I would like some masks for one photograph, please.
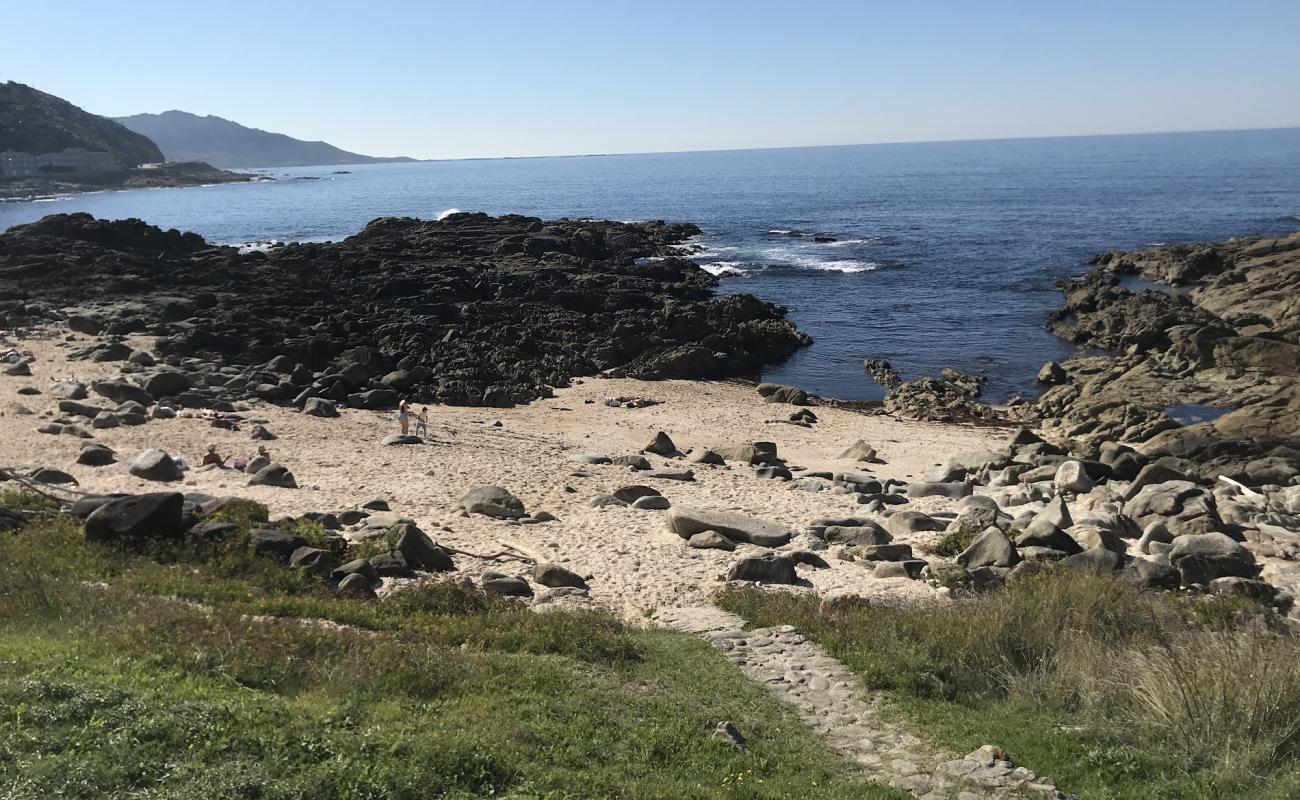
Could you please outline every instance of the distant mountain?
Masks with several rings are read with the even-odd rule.
[[[362,155],[346,151],[322,141],[303,141],[286,135],[243,126],[235,122],[215,116],[201,116],[176,110],[157,114],[139,114],[115,119],[124,126],[155,141],[169,160],[186,161],[199,160],[224,168],[281,167],[395,162],[416,160],[404,157],[385,158]]]
[[[164,161],[163,152],[147,136],[133,131],[110,119],[89,113],[67,101],[13,81],[0,84],[0,151],[13,150],[29,153],[49,153],[62,151],[68,148],[81,148],[88,151],[110,153],[121,167],[135,167],[144,163],[155,163]]]

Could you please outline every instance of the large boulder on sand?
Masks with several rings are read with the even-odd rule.
[[[115,498],[100,505],[85,519],[84,530],[86,541],[103,542],[139,542],[151,539],[175,539],[180,537],[186,529],[186,516],[184,512],[184,496],[179,493],[152,493],[143,495]]]
[[[1250,552],[1223,533],[1212,532],[1204,534],[1190,534],[1175,538],[1169,554],[1170,564],[1179,571],[1184,585],[1198,584],[1205,585],[1218,578],[1227,577],[1253,578],[1260,572]]]
[[[652,441],[643,448],[643,452],[646,452],[667,457],[677,453],[678,449],[670,437],[664,431],[659,431],[652,440]]]
[[[414,524],[400,523],[389,530],[386,536],[390,547],[396,552],[401,553],[407,563],[414,569],[430,572],[441,572],[455,569],[451,556]]]
[[[288,468],[280,464],[270,463],[260,469],[250,478],[248,486],[261,485],[285,488],[297,488],[296,478]]]
[[[459,500],[459,506],[469,513],[475,513],[502,519],[517,519],[525,515],[524,504],[504,488],[497,486],[481,486],[471,490]]]
[[[129,473],[142,479],[162,482],[177,481],[183,479],[183,472],[177,464],[166,452],[156,449],[148,449],[136,456],[129,465]]]
[[[797,582],[797,574],[792,560],[786,557],[772,554],[742,559],[732,566],[727,576],[728,581],[751,581],[767,583],[791,585]]]
[[[93,382],[92,386],[95,392],[116,402],[120,403],[132,401],[148,406],[153,404],[154,398],[142,387],[124,380],[117,379]]]
[[[956,562],[969,570],[987,566],[1012,567],[1021,560],[1015,546],[1008,536],[997,527],[989,527],[982,532],[967,549],[957,556]]]
[[[709,530],[714,531],[734,541],[768,547],[775,547],[787,544],[793,533],[784,526],[777,523],[750,517],[737,513],[675,506],[666,513],[669,529],[684,539],[690,539],[694,534]]]
[[[78,464],[97,467],[114,463],[117,453],[107,446],[99,443],[86,443],[80,451],[76,460]]]
[[[570,587],[582,589],[588,588],[586,581],[579,575],[558,564],[550,563],[539,563],[534,566],[532,576],[534,581],[544,586],[552,588],[561,587]]]

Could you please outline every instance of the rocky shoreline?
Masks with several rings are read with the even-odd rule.
[[[313,406],[393,407],[403,394],[417,401],[504,407],[548,396],[577,376],[605,374],[647,378],[718,378],[752,373],[811,342],[784,319],[784,310],[744,294],[714,298],[715,278],[669,249],[699,229],[656,222],[634,224],[458,214],[436,221],[380,219],[340,243],[292,245],[258,253],[211,245],[194,234],[160,230],[136,220],[107,222],[76,214],[51,216],[0,235],[0,319],[7,328],[61,320],[78,332],[105,337],[81,356],[92,360],[128,362],[124,370],[143,385],[158,380],[185,405],[222,409],[249,398]],[[114,339],[144,332],[155,337],[159,364],[129,364],[131,350]]]
[[[136,168],[97,176],[74,176],[68,179],[48,178],[31,178],[16,180],[0,181],[0,202],[19,202],[93,192],[137,189],[194,187],[230,183],[245,183],[257,180],[258,176],[220,169],[201,162],[163,163],[149,168]]]

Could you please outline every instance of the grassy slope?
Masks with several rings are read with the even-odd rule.
[[[726,591],[719,602],[758,626],[793,624],[850,666],[869,688],[891,691],[897,712],[953,752],[965,752],[987,743],[1002,745],[1017,762],[1056,779],[1063,789],[1091,799],[1170,800],[1177,798],[1286,798],[1300,796],[1300,766],[1296,761],[1300,712],[1300,648],[1294,638],[1255,626],[1240,627],[1243,605],[1230,601],[1191,605],[1173,598],[1144,594],[1107,578],[1059,574],[1014,584],[986,599],[940,610],[920,611],[847,604],[826,610],[815,597],[749,590]]]
[[[85,544],[68,520],[47,520],[16,534],[0,534],[0,562],[7,565],[0,591],[0,797],[295,798],[513,797],[580,798],[897,798],[892,790],[863,784],[789,713],[700,640],[678,634],[632,629],[601,613],[534,614],[450,584],[382,603],[339,600],[283,568],[231,550],[220,557],[173,554],[170,565]],[[732,719],[750,741],[743,755],[707,738],[714,725]]]

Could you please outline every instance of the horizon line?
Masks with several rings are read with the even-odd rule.
[[[807,145],[770,145],[746,147],[578,153],[564,153],[529,155],[512,155],[412,158],[414,163],[565,158],[607,158],[633,156],[692,154],[701,153],[721,153],[840,148],[874,146],[1053,140],[1087,138],[1106,138],[1138,136],[1178,135],[1256,132],[1270,132],[1300,130],[1300,124],[1263,127],[1165,130],[1070,134],[1054,134],[1038,136],[1015,136],[878,141]],[[377,158],[404,158],[401,156],[380,156]],[[308,166],[330,166],[326,165],[303,165]]]

